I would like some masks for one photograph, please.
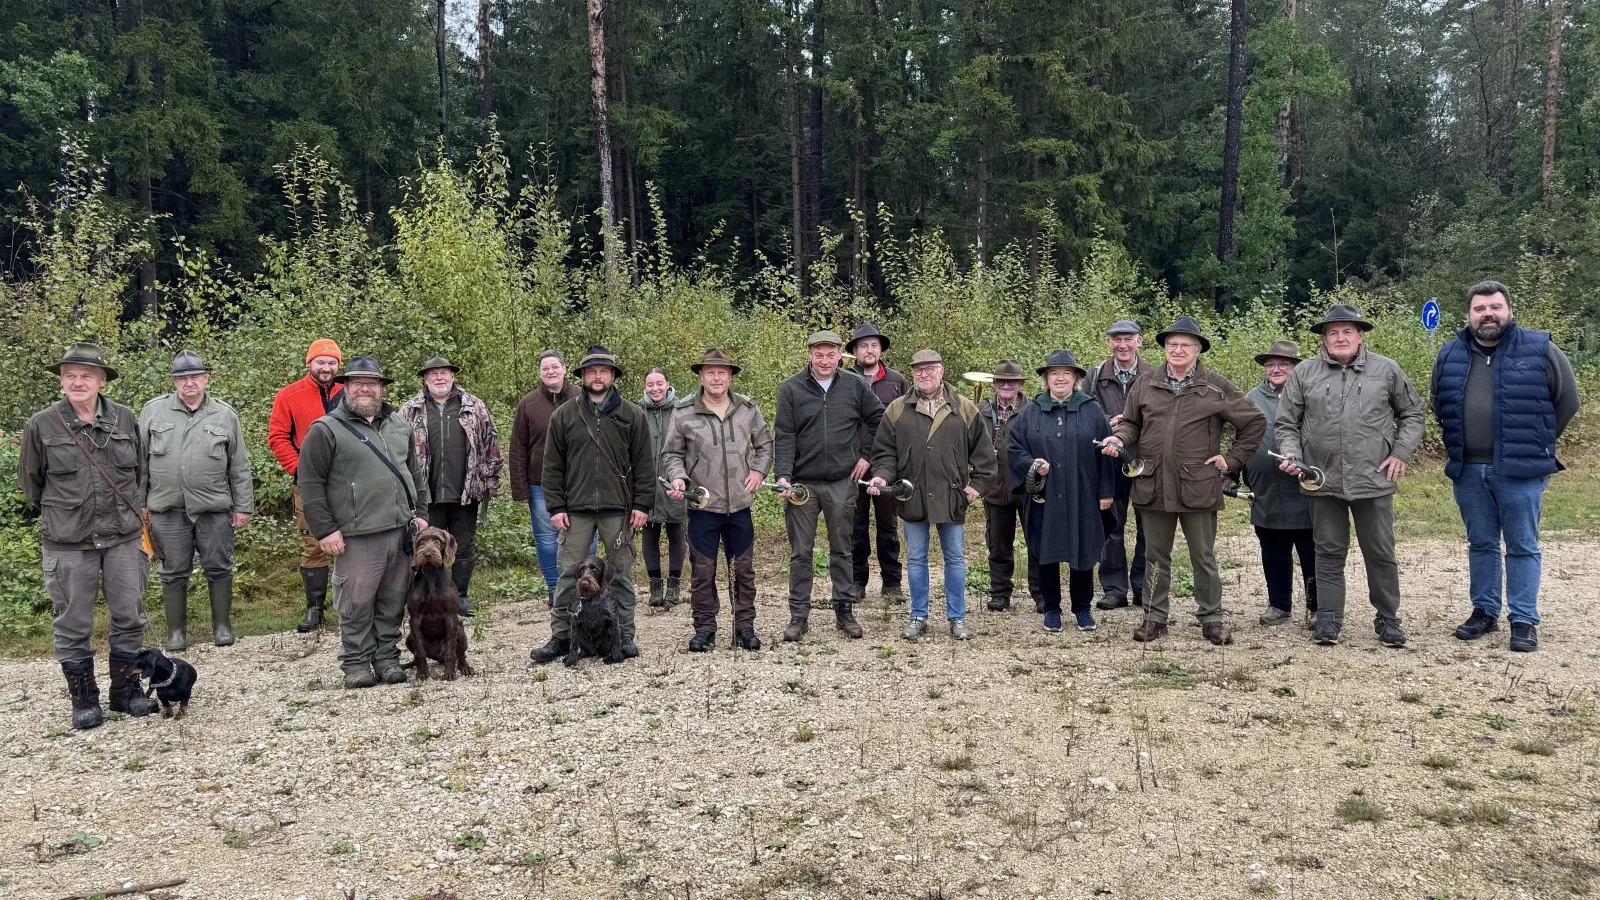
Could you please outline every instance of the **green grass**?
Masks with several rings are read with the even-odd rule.
[[[1340,801],[1335,808],[1335,814],[1340,820],[1350,823],[1365,822],[1375,824],[1383,822],[1389,817],[1379,804],[1363,796],[1353,795]]]
[[[1419,764],[1427,768],[1438,770],[1446,770],[1455,768],[1458,764],[1456,759],[1442,753],[1435,752],[1428,755],[1419,760]]]

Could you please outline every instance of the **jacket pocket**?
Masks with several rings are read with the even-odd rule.
[[[214,460],[221,460],[226,458],[230,436],[226,428],[209,426],[204,429],[207,455]]]
[[[171,452],[171,447],[175,425],[170,422],[158,422],[151,426],[149,434],[149,453],[156,456],[165,455]]]
[[[63,508],[76,508],[85,502],[88,490],[89,462],[70,436],[44,437],[44,451],[47,469],[39,505]]]
[[[114,466],[120,469],[135,469],[138,464],[137,443],[135,435],[130,433],[112,433],[109,443],[109,456]]]
[[[1157,491],[1157,485],[1160,473],[1160,462],[1153,459],[1145,461],[1146,470],[1144,474],[1131,480],[1130,501],[1134,506],[1148,506],[1154,504]],[[1119,470],[1122,463],[1118,462]]]
[[[1207,509],[1219,505],[1222,501],[1223,481],[1215,467],[1201,463],[1180,465],[1179,482],[1179,499],[1183,507],[1194,509]]]

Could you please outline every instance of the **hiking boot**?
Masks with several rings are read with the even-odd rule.
[[[1342,614],[1329,611],[1319,611],[1315,614],[1313,626],[1313,640],[1316,644],[1324,646],[1333,646],[1339,644],[1339,637],[1342,626]]]
[[[863,637],[863,629],[853,614],[853,601],[834,599],[834,608],[836,619],[836,627],[848,637],[854,639]]]
[[[330,573],[329,567],[317,567],[313,568],[301,567],[300,571],[307,600],[306,613],[302,621],[296,627],[297,633],[308,633],[319,630],[322,626]]]
[[[1284,624],[1292,621],[1292,616],[1291,611],[1274,607],[1270,607],[1267,611],[1261,615],[1258,621],[1262,626],[1274,626]]]
[[[691,652],[706,652],[714,649],[715,637],[715,631],[696,631],[688,643],[688,650]]]
[[[970,639],[971,633],[966,626],[964,618],[954,619],[949,621],[949,633],[954,640],[963,641]]]
[[[61,668],[68,687],[72,706],[71,727],[77,730],[86,730],[101,726],[104,716],[99,700],[99,692],[94,675],[94,661],[92,657],[82,660],[61,662]]]
[[[1088,609],[1074,612],[1077,629],[1081,631],[1093,631],[1097,629],[1097,623]]]
[[[1512,622],[1511,627],[1511,636],[1508,648],[1513,652],[1535,652],[1538,648],[1537,630],[1535,624],[1524,622]]]
[[[649,586],[650,592],[648,603],[649,607],[660,608],[666,606],[663,579],[657,576],[653,576],[649,578]]]
[[[1475,640],[1490,632],[1499,630],[1498,615],[1492,615],[1475,607],[1466,621],[1455,629],[1454,634],[1458,639],[1466,641]]]
[[[1233,639],[1231,629],[1226,622],[1211,622],[1202,624],[1202,636],[1213,645],[1220,646],[1232,643]]]
[[[900,603],[905,602],[906,596],[900,584],[898,583],[884,585],[881,591],[881,597],[887,601],[894,603]],[[857,597],[865,596],[864,586],[862,586],[862,590],[857,593]]]
[[[374,665],[376,676],[384,684],[401,684],[406,683],[407,677],[402,667],[395,660],[387,660]]]
[[[357,670],[345,671],[343,678],[343,684],[346,689],[357,689],[368,688],[378,685],[379,679],[369,667]]]
[[[162,597],[168,632],[166,649],[170,652],[186,650],[186,599],[187,587],[186,583],[162,584]]]
[[[1056,633],[1062,631],[1062,616],[1059,610],[1043,612],[1043,620],[1042,627],[1047,632]]]
[[[1127,607],[1130,605],[1129,601],[1126,597],[1107,592],[1096,604],[1097,608],[1104,610],[1113,610]]]
[[[911,617],[903,632],[902,637],[909,640],[918,639],[923,635],[926,629],[926,619],[919,617]]]
[[[534,664],[547,664],[563,657],[570,651],[570,644],[567,638],[553,636],[547,644],[542,647],[535,648],[530,651],[530,658]]]
[[[230,646],[235,642],[231,627],[231,611],[233,600],[233,578],[229,576],[208,583],[208,589],[214,645],[220,647]]]
[[[669,575],[665,583],[664,592],[664,603],[669,608],[680,604],[681,577],[677,575]]]
[[[785,642],[798,642],[808,632],[808,622],[805,617],[792,617],[789,624],[784,631],[781,638]]]
[[[752,651],[760,651],[761,643],[755,632],[753,625],[747,624],[736,626],[733,645],[737,648]]]
[[[132,654],[113,651],[110,656],[110,695],[109,710],[135,717],[147,716],[159,710],[159,704],[155,699],[144,697],[139,675],[132,670],[136,656]]]
[[[1000,612],[1009,610],[1011,603],[1011,598],[1008,596],[993,596],[986,602],[986,608],[991,611]]]
[[[1167,635],[1168,627],[1166,623],[1145,618],[1132,634],[1132,639],[1136,642],[1151,642]]]
[[[1388,647],[1403,648],[1407,641],[1407,636],[1400,626],[1398,619],[1375,615],[1374,630],[1381,644]]]
[[[639,657],[639,650],[635,641],[631,640],[623,640],[621,647],[621,651],[623,659],[633,659]]]

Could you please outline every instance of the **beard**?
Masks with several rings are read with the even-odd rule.
[[[380,396],[363,395],[361,396],[347,396],[345,402],[348,409],[354,414],[362,418],[374,418],[380,410],[382,405],[382,400]]]
[[[1471,329],[1472,333],[1479,341],[1488,342],[1497,341],[1505,335],[1511,323],[1509,320],[1504,322],[1494,321],[1486,321]]]

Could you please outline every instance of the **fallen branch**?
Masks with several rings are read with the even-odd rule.
[[[155,890],[180,886],[186,883],[187,877],[180,877],[174,879],[135,885],[128,887],[82,894],[72,895],[62,898],[62,900],[88,900],[92,897],[110,897],[146,893]]]

